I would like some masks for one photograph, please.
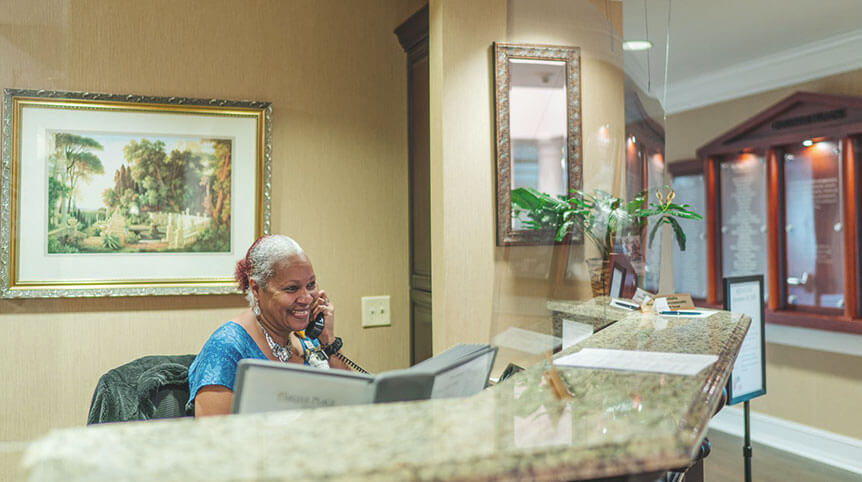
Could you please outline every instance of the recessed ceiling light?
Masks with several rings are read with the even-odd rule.
[[[653,47],[653,42],[646,40],[629,40],[622,43],[623,50],[632,51],[638,51],[645,50],[649,49]]]
[[[809,147],[813,145],[813,141],[811,139],[807,139],[802,142],[802,146]]]

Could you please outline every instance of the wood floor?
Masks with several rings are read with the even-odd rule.
[[[842,482],[847,481],[862,482],[862,475],[842,470],[805,458],[752,442],[753,451],[752,460],[752,482]],[[744,481],[744,463],[742,453],[742,438],[711,429],[707,436],[712,445],[711,454],[705,459],[704,476],[705,482],[731,482]]]

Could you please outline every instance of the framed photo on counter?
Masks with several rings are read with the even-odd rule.
[[[630,261],[626,255],[618,253],[610,254],[609,270],[610,292],[610,297],[631,299],[634,295],[637,287],[637,274]]]

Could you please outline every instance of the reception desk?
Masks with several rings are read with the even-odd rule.
[[[719,360],[693,377],[593,369],[561,368],[559,372],[573,398],[559,401],[545,382],[546,363],[538,364],[470,398],[356,406],[251,415],[111,424],[54,431],[30,446],[24,460],[30,480],[316,480],[515,480],[528,479],[561,480],[607,478],[637,474],[648,474],[688,465],[704,437],[708,421],[718,407],[724,386],[751,319],[721,311],[707,318],[664,317],[634,312],[559,355],[589,347],[718,355]]]
[[[607,296],[600,296],[586,301],[570,300],[550,300],[546,303],[547,309],[551,312],[552,324],[552,331],[554,336],[562,338],[564,330],[563,326],[567,321],[591,327],[593,332],[598,332],[630,314],[629,310],[610,305],[611,298]]]

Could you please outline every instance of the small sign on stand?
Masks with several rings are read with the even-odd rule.
[[[727,385],[728,405],[744,402],[744,443],[743,452],[745,467],[745,482],[751,482],[751,463],[752,449],[750,441],[750,399],[766,394],[765,329],[763,275],[735,277],[724,278],[724,310],[745,314],[751,317],[751,324],[742,344]]]

